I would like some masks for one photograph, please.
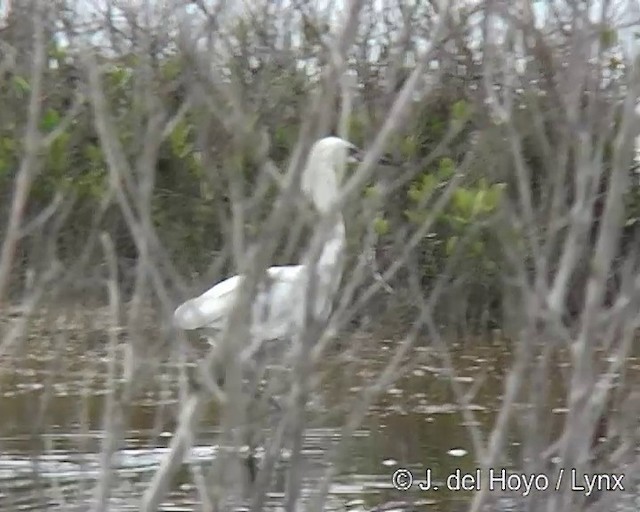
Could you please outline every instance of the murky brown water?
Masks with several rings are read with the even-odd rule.
[[[42,510],[52,507],[83,510],[91,496],[98,476],[105,375],[107,360],[105,348],[53,339],[33,339],[0,362],[0,510]],[[388,389],[372,407],[362,427],[348,443],[349,451],[331,489],[331,509],[360,511],[388,501],[418,500],[418,509],[443,512],[464,510],[471,494],[451,491],[401,493],[393,488],[391,476],[399,467],[410,469],[421,480],[427,467],[433,471],[434,483],[442,484],[440,476],[456,471],[472,472],[475,468],[470,441],[448,378],[438,357],[419,343],[406,360],[405,376]],[[175,387],[177,367],[160,356],[149,364],[153,377],[135,398],[123,448],[118,451],[114,463],[118,475],[110,510],[137,510],[142,492],[165,454],[179,406]],[[396,342],[361,338],[354,358],[347,361],[337,355],[328,357],[318,370],[323,373],[323,392],[314,405],[305,447],[307,488],[311,490],[324,469],[326,449],[338,441],[342,415],[336,411],[377,375],[392,355]],[[481,382],[470,407],[485,436],[489,431],[503,391],[502,375],[510,358],[506,344],[475,344],[471,347],[452,346],[458,382],[466,389]],[[198,497],[186,469],[161,507],[164,511],[198,510]],[[219,452],[214,405],[187,463],[208,462]],[[558,414],[562,414],[564,402],[563,390],[556,388]],[[40,417],[44,418],[44,432],[33,431]],[[279,501],[285,489],[276,489],[272,500]],[[52,396],[43,408],[43,397],[48,390]],[[501,510],[513,510],[512,504],[506,500]],[[640,363],[633,361],[630,365],[637,373]]]

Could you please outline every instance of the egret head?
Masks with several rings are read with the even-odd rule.
[[[302,176],[302,191],[311,199],[318,210],[323,213],[327,212],[330,208],[331,204],[338,196],[339,187],[343,181],[346,167],[348,163],[360,161],[360,150],[353,144],[339,137],[332,136],[318,140],[312,147],[309,153],[307,163]]]

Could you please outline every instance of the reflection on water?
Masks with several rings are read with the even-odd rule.
[[[101,429],[107,359],[104,349],[51,340],[33,341],[18,354],[0,360],[0,510],[42,510],[48,508],[82,506],[90,500],[100,473]],[[469,492],[430,491],[401,494],[392,487],[392,476],[398,468],[410,469],[417,482],[425,480],[425,470],[430,468],[434,484],[443,487],[444,476],[456,471],[473,472],[476,467],[467,427],[450,382],[451,377],[438,363],[438,359],[424,347],[417,346],[407,359],[403,378],[391,386],[372,407],[362,427],[347,443],[348,452],[342,456],[340,471],[331,488],[330,510],[364,511],[387,502],[386,510],[393,510],[399,500],[411,500],[414,509],[446,512],[464,510],[470,496]],[[139,390],[128,413],[127,439],[112,461],[117,477],[112,495],[111,510],[137,510],[143,490],[164,457],[179,408],[177,389],[178,368],[169,356],[159,356],[147,362],[144,387]],[[327,450],[338,442],[346,403],[375,378],[393,354],[394,342],[364,340],[349,361],[338,355],[328,357],[318,369],[322,377],[322,396],[315,402],[304,449],[306,489],[313,492],[325,469]],[[509,352],[503,344],[468,348],[452,347],[457,374],[454,378],[465,389],[476,386],[473,402],[467,405],[475,423],[486,436],[502,398],[502,375],[509,362]],[[216,412],[213,404],[204,428],[185,464],[204,464],[214,459],[221,450],[216,430]],[[178,477],[161,510],[198,510],[199,498],[188,471]],[[552,384],[558,415],[564,412],[564,393],[559,384]],[[514,502],[506,499],[498,505],[502,511],[515,510]],[[273,504],[280,503],[284,489],[274,489]],[[33,431],[40,422],[46,426],[45,432]],[[287,453],[283,453],[281,470],[287,467]]]
[[[3,458],[0,462],[0,480],[3,489],[0,497],[5,505],[25,507],[32,501],[34,493],[34,475],[37,470],[39,484],[48,487],[55,487],[56,491],[68,496],[62,502],[49,499],[46,505],[81,504],[87,501],[100,474],[100,460],[98,452],[84,453],[69,450],[55,449],[35,457],[24,455],[17,447],[25,444],[25,438],[5,438],[0,440],[3,447]],[[117,510],[137,510],[137,503],[131,496],[140,496],[148,480],[168,451],[166,447],[134,447],[150,436],[148,432],[137,432],[135,437],[128,440],[129,447],[116,452],[113,461],[113,467],[120,478],[120,485],[116,486],[113,495],[114,499],[121,502]],[[197,495],[189,483],[178,484],[162,510],[175,510],[178,505],[187,510],[197,502]],[[213,443],[193,446],[185,462],[190,465],[212,461],[221,448]],[[313,432],[309,434],[305,456],[311,459],[318,456],[319,450],[312,446],[325,444],[327,431]],[[67,445],[72,437],[49,435],[48,440],[53,444]],[[210,432],[205,438],[215,439],[215,432]],[[97,442],[101,437],[99,433],[91,433]],[[83,486],[85,492],[78,492]]]

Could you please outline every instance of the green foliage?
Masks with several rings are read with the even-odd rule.
[[[425,207],[439,186],[443,185],[446,181],[452,177],[455,172],[455,164],[452,159],[448,157],[444,157],[439,161],[436,169],[427,169],[422,175],[420,179],[412,183],[407,193],[408,198],[413,206],[405,211],[405,214],[410,221],[418,224],[422,223],[427,218],[428,212]]]
[[[193,145],[190,141],[190,136],[192,128],[185,119],[176,125],[169,138],[172,150],[175,156],[179,158],[184,158],[193,151]]]
[[[131,69],[122,65],[117,65],[113,64],[105,74],[105,88],[111,100],[117,103],[126,102],[130,108],[133,106],[131,94],[131,87],[132,73]]]
[[[219,214],[228,211],[226,182],[214,170],[220,169],[240,175],[247,191],[252,191],[260,171],[256,145],[240,146],[238,134],[229,132],[222,115],[195,108],[177,123],[161,147],[152,202],[152,220],[172,259],[184,273],[205,268],[222,245],[227,227],[220,225]],[[429,286],[453,258],[457,258],[456,277],[464,275],[465,288],[484,291],[499,282],[502,256],[494,222],[514,178],[508,151],[504,151],[504,127],[482,130],[486,145],[473,161],[462,182],[451,194],[450,201],[436,218],[416,251],[424,286]],[[442,97],[428,103],[417,103],[401,130],[390,137],[388,148],[409,167],[422,165],[414,180],[393,192],[394,197],[382,197],[375,185],[364,189],[363,196],[378,213],[366,227],[373,228],[383,241],[395,240],[400,232],[412,233],[433,214],[433,206],[457,171],[457,166],[469,147],[468,131],[483,124],[474,122],[484,114],[474,107],[476,103],[453,88],[443,87]],[[28,206],[37,213],[60,189],[78,200],[78,211],[92,211],[107,195],[110,185],[108,167],[95,131],[90,105],[86,105],[80,116],[64,129],[42,155],[42,170],[37,174]],[[260,88],[243,87],[238,93],[250,106],[247,112],[259,112],[247,121],[247,133],[255,133],[253,122],[266,126],[270,137],[270,156],[279,164],[286,162],[297,139],[312,82],[304,72],[279,67],[265,58],[256,74],[246,80],[261,84]],[[116,62],[108,62],[103,77],[107,102],[127,158],[133,163],[139,157],[141,129],[147,120],[144,103],[135,90],[137,57],[124,56]],[[4,197],[10,197],[13,176],[20,162],[26,104],[32,89],[27,78],[14,74],[1,91],[6,113],[0,127],[0,180]],[[66,67],[66,50],[51,44],[48,57],[58,60],[59,66],[47,70],[47,84],[39,127],[47,135],[59,129],[74,89],[68,86],[71,70]],[[543,112],[550,107],[534,90],[520,99],[523,109],[514,109],[526,162],[537,185],[548,179],[534,137],[528,107]],[[155,71],[158,83],[152,92],[170,91],[162,100],[168,114],[173,114],[185,96],[180,89],[188,67],[180,57],[161,58]],[[358,102],[348,121],[349,137],[358,146],[371,139],[373,129],[382,123],[374,101],[372,110]],[[111,231],[119,252],[131,241],[116,205],[106,229]],[[267,194],[263,204],[247,207],[246,235],[255,234],[274,195]],[[448,144],[445,155],[426,165],[421,163],[453,128],[461,133]],[[75,212],[70,217],[70,237],[80,246],[88,218]],[[626,204],[629,222],[640,220],[640,195],[630,190]],[[204,169],[197,151],[201,142],[209,145],[215,160],[215,169]],[[618,33],[606,28],[600,33],[603,47],[617,45]],[[251,28],[241,23],[236,28],[241,44],[250,44]],[[234,73],[248,75],[239,58]],[[514,247],[525,246],[516,233],[512,234]],[[553,135],[553,119],[543,128]],[[353,241],[354,253],[360,247],[361,238]],[[605,161],[611,156],[607,147]]]
[[[452,177],[455,171],[455,162],[451,158],[445,157],[440,160],[438,169],[437,174],[439,178],[443,180],[448,179]]]
[[[161,68],[161,72],[162,76],[165,80],[170,81],[174,80],[180,77],[183,72],[183,66],[181,62],[178,58],[170,58],[162,64]]]
[[[60,115],[55,109],[49,108],[45,110],[45,111],[42,117],[40,125],[40,129],[44,132],[50,132],[56,128],[60,121]]]
[[[105,168],[97,167],[85,172],[78,177],[71,185],[81,197],[95,199],[101,198],[105,193],[107,186],[107,172]]]
[[[16,155],[17,143],[15,139],[8,136],[0,136],[0,179],[8,177],[12,169],[16,164]]]
[[[494,212],[498,207],[505,187],[504,183],[490,184],[482,177],[474,186],[460,186],[453,191],[451,202],[440,218],[445,220],[455,228],[461,228],[480,220],[484,216]],[[417,223],[424,222],[429,211],[425,206],[434,194],[435,190],[446,182],[446,176],[449,172],[448,164],[440,169],[436,174],[424,174],[418,182],[411,185],[407,195],[414,206],[405,212],[410,221]]]
[[[68,169],[69,163],[69,143],[71,137],[69,133],[61,133],[53,142],[50,147],[47,160],[47,167],[50,171],[52,173],[57,176],[63,175]]]
[[[470,116],[471,112],[471,108],[469,104],[464,100],[459,100],[453,104],[451,111],[453,119],[457,121],[464,121]]]
[[[21,76],[15,74],[12,79],[14,89],[20,97],[26,97],[30,91],[31,88],[27,80]]]
[[[375,186],[369,186],[365,188],[364,193],[364,197],[367,198],[375,198],[379,196],[379,191],[377,187]]]
[[[407,135],[401,139],[399,145],[401,155],[405,158],[409,159],[414,158],[417,156],[419,149],[419,143],[417,137],[412,135]]]
[[[275,127],[274,132],[274,145],[276,149],[278,158],[284,159],[295,143],[298,134],[296,125],[287,124]]]
[[[348,120],[348,129],[349,137],[354,143],[358,144],[362,144],[365,137],[365,128],[366,124],[360,116],[356,115],[351,115]]]
[[[434,276],[440,273],[442,264],[459,251],[463,256],[464,267],[474,269],[471,275],[483,286],[494,278],[499,257],[493,250],[498,244],[492,240],[491,230],[482,228],[484,222],[499,208],[506,185],[502,183],[490,183],[484,176],[474,181],[458,186],[453,192],[450,201],[434,221],[431,234],[425,238],[423,246],[423,267],[426,276]],[[412,183],[407,192],[408,206],[404,213],[409,222],[420,225],[430,217],[432,205],[441,190],[454,175],[456,171],[455,161],[449,157],[442,157],[434,167],[428,169],[416,180]]]
[[[468,188],[460,187],[453,192],[451,214],[453,221],[462,225],[466,225],[477,220],[483,215],[491,213],[495,211],[499,203],[505,185],[501,183],[488,185],[486,179],[481,178],[476,186]]]
[[[56,59],[59,63],[63,61],[67,57],[67,53],[64,48],[55,42],[51,42],[48,49],[48,56],[52,59]]]
[[[379,236],[385,235],[389,232],[390,228],[388,220],[381,216],[377,216],[374,220],[373,224],[374,230]]]

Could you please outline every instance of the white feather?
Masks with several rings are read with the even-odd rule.
[[[291,336],[297,331],[304,316],[311,266],[307,263],[301,265],[275,266],[267,269],[264,279],[259,283],[257,293],[251,308],[250,328],[253,339],[270,340]],[[352,144],[337,137],[328,137],[315,143],[310,152],[307,164],[303,173],[301,187],[320,213],[329,213],[338,194],[338,183],[342,178],[347,159],[347,150]],[[236,275],[217,284],[203,294],[180,305],[174,313],[174,323],[176,327],[187,330],[202,328],[220,330],[224,328],[237,299],[237,295],[243,276]],[[327,237],[315,266],[316,275],[313,313],[317,319],[328,319],[333,299],[339,288],[343,270],[345,244],[345,228],[341,215]]]

